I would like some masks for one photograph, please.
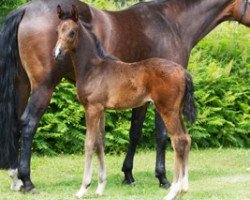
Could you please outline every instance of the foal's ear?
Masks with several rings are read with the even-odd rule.
[[[63,14],[64,14],[60,5],[58,5],[57,8],[57,14],[60,20],[61,18],[62,20]]]
[[[75,5],[72,5],[71,13],[72,17],[72,20],[76,22],[78,22],[79,16],[78,10],[77,9]]]

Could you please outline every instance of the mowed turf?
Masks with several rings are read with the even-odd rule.
[[[250,150],[232,149],[213,149],[211,150],[192,150],[190,156],[190,189],[188,193],[177,199],[190,200],[250,200],[250,171],[246,169],[250,168]],[[83,171],[84,155],[61,155],[56,157],[43,157],[33,156],[32,161],[32,175],[33,181],[39,191],[39,194],[22,194],[18,192],[14,192],[10,191],[10,179],[5,171],[0,171],[0,199],[7,200],[66,200],[75,199],[74,194],[80,188]],[[95,157],[93,180],[92,184],[85,199],[112,200],[161,200],[166,195],[168,191],[158,187],[158,181],[154,176],[155,152],[151,151],[141,151],[135,156],[134,175],[137,181],[135,186],[126,186],[121,184],[123,177],[121,170],[124,155],[106,155],[106,161],[108,177],[108,181],[104,196],[98,198],[95,194],[95,190],[97,186],[97,160]],[[173,152],[169,151],[166,157],[167,171],[167,175],[172,181],[173,169]]]

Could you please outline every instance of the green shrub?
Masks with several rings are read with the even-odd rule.
[[[217,147],[222,146],[245,147],[249,147],[250,143],[250,68],[250,39],[249,30],[236,24],[231,24],[225,23],[215,30],[194,49],[189,65],[189,69],[193,75],[195,82],[196,93],[195,91],[198,113],[198,119],[195,125],[189,129],[193,139],[194,146],[199,147]]]
[[[235,23],[224,23],[199,43],[197,47],[193,49],[189,64],[189,70],[193,76],[196,90],[195,94],[198,113],[197,122],[191,128],[188,124],[188,129],[193,141],[193,147],[197,148],[214,147],[250,147],[250,141],[250,38],[249,29],[239,26]],[[82,107],[76,99],[75,90],[73,85],[64,80],[57,88],[50,105],[42,120],[35,136],[33,148],[38,153],[51,155],[59,153],[77,153],[82,152],[84,144],[86,131],[84,111]],[[131,111],[108,111],[106,114],[106,151],[110,153],[118,153],[126,151],[129,140],[128,132],[130,125]],[[154,148],[155,144],[154,121],[154,106],[150,104],[147,114],[143,129],[143,135],[140,147],[147,148]],[[88,0],[84,2],[92,3],[94,6],[105,9],[115,9],[119,8],[123,5],[119,3],[115,5],[111,0],[106,1],[100,0]],[[137,1],[126,1],[126,7]]]

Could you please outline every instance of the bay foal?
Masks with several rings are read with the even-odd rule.
[[[150,101],[154,103],[166,126],[170,132],[170,136],[175,154],[174,179],[170,192],[166,199],[173,199],[177,194],[188,190],[188,157],[191,141],[190,137],[185,130],[181,114],[182,112],[189,121],[193,122],[195,118],[195,114],[193,90],[193,86],[191,77],[182,66],[168,60],[157,58],[153,58],[131,64],[122,62],[105,55],[100,43],[95,35],[84,27],[78,19],[78,11],[74,5],[70,13],[63,11],[59,5],[56,10],[61,21],[58,27],[58,39],[55,47],[54,54],[56,61],[63,60],[68,53],[73,64],[76,80],[76,86],[78,99],[84,106],[86,113],[86,120],[87,128],[85,148],[85,169],[81,188],[76,196],[80,198],[86,194],[87,190],[91,183],[92,175],[92,160],[95,150],[99,161],[99,183],[96,193],[102,196],[106,183],[106,173],[104,163],[104,141],[105,119],[105,109],[127,109],[141,106]]]

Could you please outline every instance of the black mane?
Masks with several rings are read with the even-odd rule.
[[[96,48],[97,55],[102,59],[105,60],[119,60],[115,57],[110,55],[107,55],[100,41],[96,35],[91,31],[91,25],[79,20],[80,24],[81,25],[86,29],[91,36],[94,41]],[[64,14],[59,18],[62,20],[66,20],[71,19],[72,21],[72,14],[69,12],[64,12]]]
[[[93,32],[89,31],[90,34],[94,41],[96,47],[96,51],[99,57],[104,60],[119,60],[115,57],[110,55],[107,55],[100,41],[97,37]]]

